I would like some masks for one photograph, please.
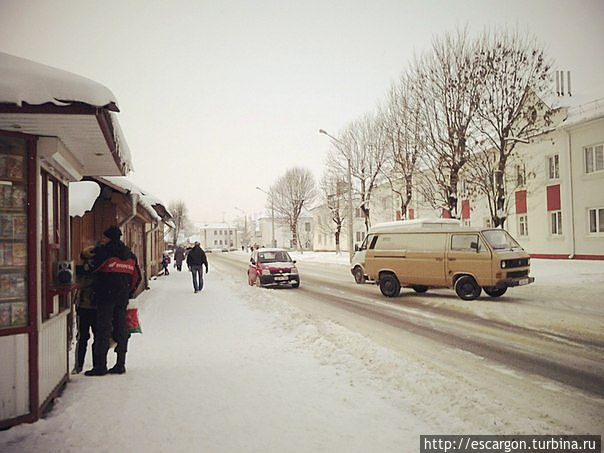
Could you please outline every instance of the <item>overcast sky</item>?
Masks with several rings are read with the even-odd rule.
[[[514,0],[481,1],[375,0],[322,1],[148,0],[0,0],[0,51],[54,66],[92,79],[107,86],[116,95],[121,111],[119,119],[134,157],[133,181],[165,201],[185,200],[192,219],[199,222],[229,221],[240,215],[235,206],[255,215],[264,212],[265,196],[254,187],[267,188],[292,165],[306,165],[319,179],[329,144],[328,138],[317,133],[320,127],[335,135],[349,122],[374,109],[390,85],[411,61],[413,55],[428,48],[433,36],[467,25],[475,33],[487,26],[517,27],[533,32],[555,60],[557,69],[572,70],[574,91],[586,99],[604,98],[604,1]]]

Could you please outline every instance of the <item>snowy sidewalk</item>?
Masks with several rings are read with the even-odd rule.
[[[268,321],[267,314],[250,307],[249,300],[273,296],[262,289],[241,287],[216,273],[209,273],[203,293],[193,294],[189,273],[173,273],[152,283],[153,287],[141,297],[143,335],[132,336],[127,363],[127,374],[122,376],[86,377],[79,375],[74,377],[48,417],[32,425],[22,425],[0,433],[0,452],[63,451],[132,452],[193,451],[215,452],[346,451],[394,451],[415,451],[420,440],[415,434],[425,431],[412,414],[405,414],[378,395],[368,386],[353,384],[351,379],[329,364],[321,365],[311,352],[291,344],[294,340]]]

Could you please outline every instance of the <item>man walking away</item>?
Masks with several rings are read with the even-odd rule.
[[[199,242],[195,242],[193,249],[191,249],[187,255],[187,265],[192,274],[193,285],[195,294],[203,289],[203,277],[202,266],[205,265],[205,272],[208,273],[208,263],[205,252],[201,248]]]
[[[95,249],[93,265],[96,277],[94,283],[94,297],[97,307],[96,332],[93,346],[94,362],[94,367],[84,374],[88,376],[101,376],[108,373],[117,374],[125,373],[125,361],[129,334],[126,327],[126,311],[129,299],[136,289],[141,280],[141,274],[136,257],[132,252],[121,240],[122,232],[117,226],[111,226],[102,233],[109,241]],[[107,354],[112,333],[116,343],[117,362],[113,368],[107,371]]]
[[[184,261],[185,255],[185,251],[183,247],[179,246],[175,249],[174,256],[175,266],[179,272],[182,270],[182,262]]]

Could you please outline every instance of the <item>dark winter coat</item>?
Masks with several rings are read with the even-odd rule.
[[[174,259],[177,264],[181,264],[185,257],[185,252],[183,248],[181,247],[177,247],[175,250],[174,255]]]
[[[208,269],[208,263],[206,255],[202,248],[200,246],[196,246],[188,252],[187,257],[187,267],[206,265],[206,273]]]
[[[141,273],[136,256],[121,240],[113,241],[98,247],[95,250],[93,265],[95,276],[94,288],[95,300],[98,304],[108,301],[117,300],[126,300],[131,297],[141,280]]]

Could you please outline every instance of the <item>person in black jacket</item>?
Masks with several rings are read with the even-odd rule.
[[[126,327],[126,313],[128,302],[141,280],[141,275],[136,256],[121,240],[122,232],[117,226],[111,226],[102,233],[109,241],[95,249],[93,265],[95,277],[93,289],[95,302],[97,307],[96,332],[93,346],[94,362],[94,367],[84,374],[88,376],[100,376],[108,373],[117,374],[125,373],[125,361],[129,334]],[[112,369],[107,370],[107,354],[112,334],[117,344],[115,350],[117,357],[116,365]]]
[[[205,272],[208,273],[208,261],[205,253],[201,247],[199,242],[195,242],[194,247],[187,253],[187,265],[192,274],[193,285],[195,294],[203,289],[203,275],[202,268],[205,264]]]

